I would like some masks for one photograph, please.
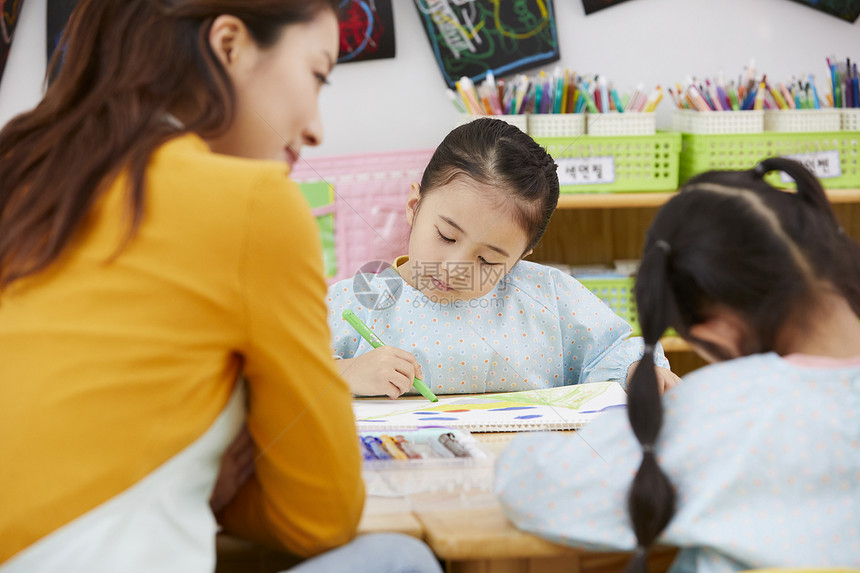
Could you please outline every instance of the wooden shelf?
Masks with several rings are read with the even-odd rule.
[[[677,193],[675,192],[651,192],[647,193],[633,193],[561,194],[558,204],[558,209],[609,209],[655,207],[661,206]],[[832,189],[826,191],[831,203],[851,203],[860,202],[860,189]]]
[[[629,193],[561,194],[558,203],[558,209],[575,209],[628,208],[654,207],[662,205],[675,195],[675,192],[656,192],[654,193]]]
[[[676,336],[668,336],[662,338],[660,341],[665,352],[691,352],[692,350],[688,343],[681,338]]]
[[[561,194],[557,210],[540,244],[536,248],[531,260],[561,262],[578,265],[605,264],[617,259],[634,259],[640,257],[644,237],[657,209],[676,195],[677,191],[661,192],[619,193],[581,193]],[[846,233],[856,239],[860,239],[860,188],[850,189],[828,189],[826,193]],[[669,353],[673,371],[682,375],[706,364],[682,338],[675,336],[668,336],[661,339],[664,350]]]

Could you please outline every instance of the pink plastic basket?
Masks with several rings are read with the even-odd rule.
[[[328,282],[335,282],[352,276],[362,264],[375,260],[391,262],[398,256],[406,253],[409,231],[405,214],[405,204],[412,182],[419,182],[434,149],[424,149],[382,153],[309,158],[296,165],[291,175],[296,182],[325,181],[333,185],[335,195],[334,208],[335,246],[338,273]]]

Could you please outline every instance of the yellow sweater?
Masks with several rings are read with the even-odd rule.
[[[227,530],[306,556],[346,542],[354,533],[365,500],[349,388],[337,374],[329,349],[321,252],[315,223],[297,187],[288,180],[285,165],[215,155],[199,137],[185,134],[155,152],[148,169],[145,219],[133,241],[112,260],[127,231],[125,186],[122,177],[110,187],[60,259],[42,273],[14,284],[0,298],[0,564],[57,529],[127,490],[203,435],[226,405],[240,371],[248,378],[248,424],[258,450],[255,474],[220,517]]]

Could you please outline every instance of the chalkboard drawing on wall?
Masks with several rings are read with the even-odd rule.
[[[590,14],[597,11],[616,5],[627,0],[582,0],[586,15]]]
[[[342,0],[339,4],[338,15],[340,30],[340,45],[338,62],[342,63],[385,58],[393,58],[395,54],[395,43],[392,5],[391,0]]]
[[[47,31],[46,35],[47,43],[47,61],[50,62],[55,51],[59,48],[63,55],[66,47],[60,47],[60,40],[78,0],[48,0],[47,5]],[[48,79],[52,82],[59,70],[59,65],[55,70],[55,75]]]
[[[512,73],[558,60],[560,56],[552,0],[414,0],[419,14],[445,81],[452,88],[461,77],[466,76],[478,82],[491,70],[496,76]]]
[[[23,0],[0,0],[0,81],[3,74],[14,34],[14,30],[20,15]]]
[[[793,0],[795,1],[845,20],[849,22],[855,22],[860,14],[860,0]]]

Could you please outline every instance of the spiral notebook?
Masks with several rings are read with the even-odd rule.
[[[599,382],[537,390],[492,394],[440,397],[437,403],[420,400],[359,399],[353,402],[357,426],[360,431],[431,426],[443,426],[479,432],[536,431],[577,429],[586,425],[602,412],[612,409],[626,407],[627,395],[618,382]]]

